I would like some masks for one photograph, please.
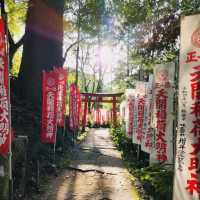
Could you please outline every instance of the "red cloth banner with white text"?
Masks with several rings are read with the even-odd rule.
[[[43,71],[42,82],[42,123],[41,136],[41,140],[43,143],[47,143],[51,144],[55,143],[56,134],[57,126],[57,104],[58,84],[58,74],[54,71],[47,72]]]
[[[8,65],[6,51],[5,32],[5,28],[4,30],[5,25],[3,19],[0,19],[0,154],[3,155],[7,155],[9,151],[9,143],[11,135],[10,137],[9,133],[9,114],[8,97],[9,93],[8,88]]]
[[[200,132],[200,14],[195,15],[187,16],[182,17],[181,22],[181,43],[180,56],[179,79],[179,87],[178,130],[176,144],[176,151],[175,170],[174,185],[173,200],[200,200]]]
[[[70,129],[73,130],[74,130],[78,129],[79,125],[80,116],[81,110],[81,99],[79,90],[77,86],[75,85],[77,84],[71,84],[70,87],[70,100],[69,109],[70,115],[69,113],[70,121]]]
[[[77,124],[79,128],[80,116],[81,118],[82,109],[81,105],[82,105],[81,99],[81,95],[78,86],[77,88],[77,93],[76,91],[77,99],[77,111],[78,109],[77,116]]]
[[[155,115],[154,113],[155,119],[154,118],[156,130],[155,145],[154,151],[155,149],[155,162],[165,162],[171,164],[173,163],[173,109],[174,87],[174,82],[175,64],[173,63],[167,63],[163,64],[157,65],[154,68],[154,86],[153,84],[154,90],[154,109]]]
[[[64,123],[65,119],[64,121],[65,106],[66,90],[67,73],[66,69],[60,68],[55,68],[54,70],[58,75],[58,87],[57,104],[57,125],[60,127],[64,127]]]

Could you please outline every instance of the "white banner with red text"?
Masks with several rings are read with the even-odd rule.
[[[153,109],[155,132],[156,133],[155,137],[155,141],[153,141],[154,146],[152,154],[155,155],[155,159],[154,157],[155,162],[164,162],[170,164],[174,163],[173,162],[173,115],[174,109],[173,111],[174,87],[174,82],[175,64],[173,63],[168,63],[164,64],[160,64],[155,66],[154,69],[154,75],[153,94],[154,98],[153,99],[153,103],[154,107]],[[154,161],[152,160],[149,162],[151,163]]]
[[[176,153],[175,168],[174,185],[173,200],[200,200],[200,132],[200,15],[195,15],[182,17],[181,22],[181,41],[179,75],[179,91],[178,126],[178,130],[176,144]]]
[[[143,151],[148,152],[146,153],[151,153],[152,148],[153,136],[153,131],[151,125],[151,118],[153,106],[153,75],[150,75],[149,78],[149,82],[147,84],[147,88],[145,98],[145,104],[144,121],[144,140],[142,140],[141,149]]]
[[[134,113],[133,120],[134,118],[133,126],[133,130],[132,139],[133,143],[137,144],[141,144],[143,139],[144,139],[144,121],[145,103],[145,95],[147,87],[147,82],[139,81],[136,82],[135,97],[134,109]]]

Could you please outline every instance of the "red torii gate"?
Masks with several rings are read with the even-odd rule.
[[[117,120],[116,104],[119,103],[120,103],[120,97],[125,93],[81,93],[81,99],[83,103],[84,101],[84,112],[82,122],[82,124],[84,129],[86,124],[86,120],[88,105],[89,100],[90,102],[105,103],[112,103],[113,105],[112,113],[113,119],[113,123],[116,124]]]

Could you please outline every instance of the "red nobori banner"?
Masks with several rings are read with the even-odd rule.
[[[70,119],[70,128],[73,130],[77,129],[79,126],[80,115],[81,109],[81,102],[80,93],[78,87],[77,88],[76,84],[71,84],[70,87],[70,102],[69,107],[70,105],[69,109],[70,115],[69,113]]]
[[[49,72],[43,72],[42,83],[42,124],[41,137],[41,141],[44,143],[55,143],[55,138],[57,127],[57,105],[58,85],[58,74],[54,72],[56,71],[53,71]]]
[[[3,19],[0,19],[0,154],[5,155],[9,152],[9,114],[8,97],[9,93],[8,88],[8,65],[6,51],[5,32],[5,25]]]
[[[58,87],[57,104],[57,125],[60,127],[64,127],[64,122],[65,122],[64,118],[64,114],[66,109],[65,108],[66,89],[67,74],[67,70],[62,68],[55,68],[54,70],[58,75]]]
[[[78,86],[77,88],[77,93],[76,91],[77,99],[77,111],[78,109],[77,116],[77,125],[79,128],[80,118],[81,120],[82,106],[81,108],[82,105],[81,96]]]
[[[179,78],[179,99],[178,106],[179,104],[178,113],[178,128],[176,144],[176,153],[175,168],[174,185],[173,200],[200,200],[200,132],[200,15],[183,16],[181,20],[181,44],[180,55]]]

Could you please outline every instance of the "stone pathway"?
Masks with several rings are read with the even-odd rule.
[[[132,185],[128,177],[129,175],[123,164],[121,158],[120,153],[114,146],[110,138],[109,134],[108,129],[92,129],[90,133],[86,139],[74,152],[73,159],[69,168],[61,175],[55,179],[53,183],[50,187],[48,192],[42,200],[137,200],[139,199],[135,193]]]

